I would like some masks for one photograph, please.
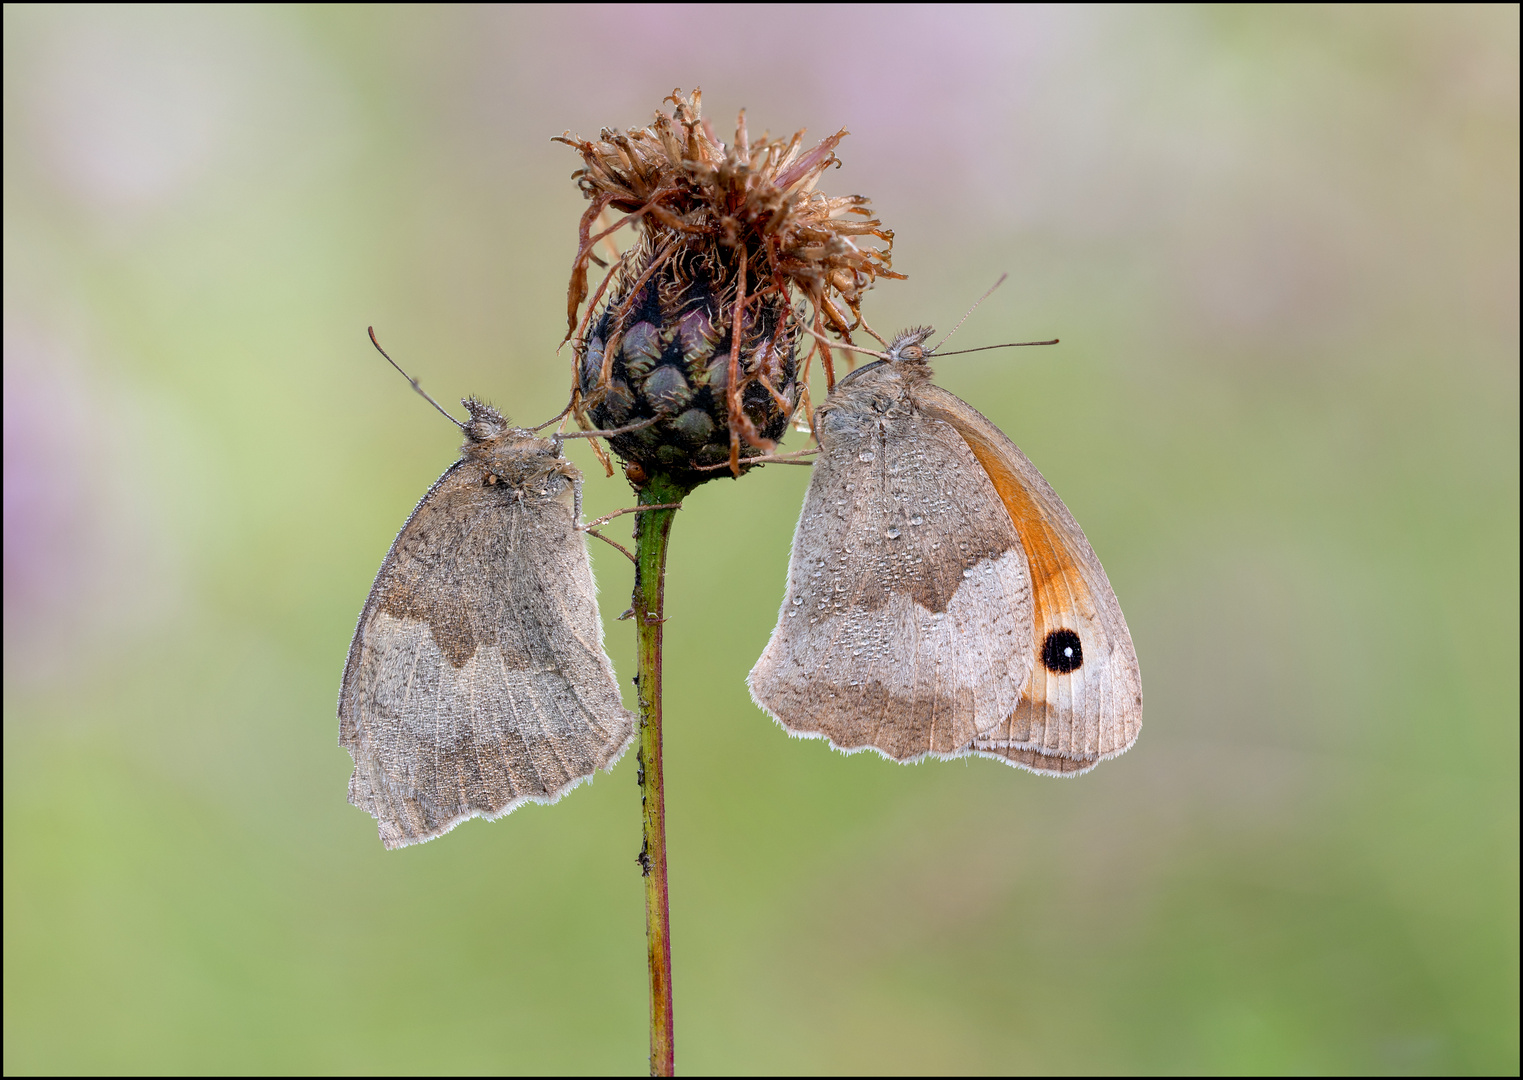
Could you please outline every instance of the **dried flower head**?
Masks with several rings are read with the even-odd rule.
[[[743,458],[772,449],[799,403],[810,357],[819,349],[831,380],[830,355],[815,338],[802,366],[796,362],[796,320],[803,319],[820,335],[828,329],[846,337],[861,325],[861,296],[878,277],[903,277],[889,269],[893,234],[870,215],[865,196],[828,197],[814,190],[820,175],[833,164],[844,130],[803,151],[802,131],[786,141],[765,139],[752,146],[742,112],[733,145],[721,144],[700,113],[700,93],[673,93],[671,115],[659,110],[650,126],[625,132],[604,129],[597,141],[561,138],[582,153],[584,167],[573,174],[590,203],[580,222],[580,240],[568,290],[568,334],[576,350],[575,404],[579,415],[606,429],[646,424],[609,440],[618,454],[643,469],[706,479],[725,461],[738,476]],[[578,322],[588,291],[588,272],[597,244],[626,224],[638,230],[638,241],[612,265]],[[868,236],[883,242],[869,248],[858,243]],[[618,218],[599,228],[610,213]]]

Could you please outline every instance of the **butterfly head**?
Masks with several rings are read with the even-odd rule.
[[[888,360],[902,362],[922,362],[928,359],[931,354],[924,344],[934,333],[934,328],[927,326],[920,326],[901,331],[889,342],[886,352]]]
[[[486,442],[496,438],[509,429],[508,420],[491,406],[473,397],[461,400],[471,419],[463,427],[468,444]]]

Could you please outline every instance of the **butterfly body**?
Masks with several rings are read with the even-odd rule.
[[[632,739],[633,728],[603,646],[592,571],[578,521],[580,473],[561,455],[558,443],[510,426],[490,408],[471,400],[462,458],[434,484],[404,525],[378,573],[351,645],[339,702],[340,742],[356,760],[348,799],[377,818],[382,841],[392,848],[433,838],[472,816],[497,817],[528,801],[551,802],[599,768],[610,768]]]
[[[1140,678],[1128,630],[1103,569],[1070,513],[1017,447],[973,407],[934,385],[922,345],[930,330],[920,329],[896,337],[884,361],[865,366],[840,381],[815,416],[820,449],[795,536],[787,589],[776,630],[749,678],[754,699],[793,734],[826,738],[843,751],[871,749],[899,761],[977,753],[1039,772],[1062,775],[1083,772],[1132,745],[1141,726]]]

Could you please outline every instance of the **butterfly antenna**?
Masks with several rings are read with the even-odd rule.
[[[560,413],[543,423],[535,426],[529,429],[530,431],[537,432],[562,420],[573,410],[573,403],[569,403]]]
[[[940,347],[946,343],[968,319],[977,307],[993,293],[1008,277],[1008,273],[1002,273],[996,281],[968,310],[962,318],[942,340],[929,351],[929,355],[936,355]]]
[[[449,414],[442,406],[423,390],[418,380],[405,372],[389,355],[379,343],[372,327],[367,327],[370,339],[377,350],[403,377],[407,379],[415,391],[431,404],[447,419],[461,429],[465,429],[466,425]]]
[[[1054,345],[1059,343],[1059,339],[1050,339],[1052,340],[1011,343],[979,347],[966,350],[957,350],[945,353],[933,354],[938,357],[957,355],[1010,347],[1037,346]]]
[[[666,414],[663,414],[620,427],[612,429],[569,432],[560,432],[553,436],[560,439],[581,438],[604,438],[643,429],[670,417]]]

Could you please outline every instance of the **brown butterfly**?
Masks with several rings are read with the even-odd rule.
[[[820,448],[794,539],[786,592],[777,626],[748,680],[754,700],[794,735],[825,738],[842,751],[872,749],[896,761],[980,754],[1040,773],[1075,776],[1128,749],[1139,735],[1142,707],[1140,674],[1129,631],[1106,574],[1071,513],[1017,446],[970,405],[932,383],[926,327],[898,334],[880,358],[839,380],[814,417]]]
[[[561,452],[561,441],[512,426],[494,408],[468,398],[469,422],[454,421],[465,434],[460,459],[428,490],[402,528],[377,574],[351,644],[339,701],[340,743],[355,759],[348,800],[374,816],[387,849],[427,841],[472,816],[498,817],[527,802],[552,802],[600,769],[610,769],[633,739],[633,718],[624,708],[603,639],[587,545],[579,529],[581,473]]]

